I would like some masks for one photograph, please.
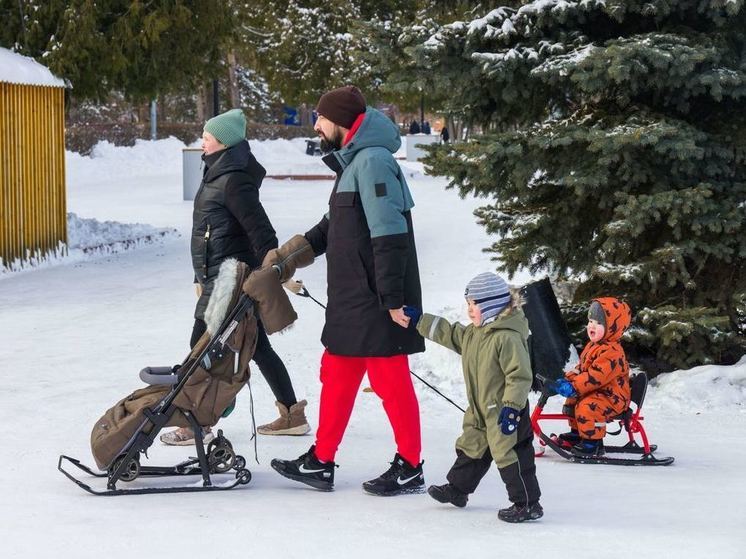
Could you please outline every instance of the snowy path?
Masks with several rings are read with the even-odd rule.
[[[530,525],[509,525],[496,521],[496,509],[506,504],[504,490],[494,469],[463,511],[437,504],[425,495],[375,499],[362,493],[359,483],[382,473],[394,452],[391,432],[376,396],[361,393],[338,458],[336,490],[329,494],[316,492],[279,477],[269,466],[271,457],[296,457],[313,442],[312,437],[259,439],[260,465],[252,461],[248,390],[241,393],[236,411],[220,425],[247,460],[254,476],[248,487],[224,493],[98,498],[87,495],[56,471],[56,457],[63,452],[92,463],[87,439],[94,421],[113,403],[139,386],[137,372],[145,365],[171,364],[183,358],[191,326],[194,297],[187,251],[191,204],[179,201],[180,177],[175,173],[132,176],[111,171],[105,188],[95,189],[93,177],[83,174],[69,177],[70,209],[82,216],[176,227],[183,237],[165,243],[72,265],[57,266],[0,279],[0,361],[3,365],[0,416],[4,429],[3,474],[0,478],[0,528],[3,558],[68,557],[238,556],[377,557],[543,556],[585,558],[744,557],[746,514],[746,449],[743,444],[746,414],[739,406],[694,413],[670,409],[651,392],[646,424],[662,455],[675,455],[676,464],[667,468],[630,468],[572,465],[548,456],[537,460],[545,519]],[[489,257],[479,251],[490,242],[470,214],[480,201],[459,199],[455,192],[443,191],[444,180],[424,177],[414,168],[415,223],[426,308],[456,318],[463,310],[462,287],[473,274],[490,268]],[[294,299],[300,318],[293,330],[271,340],[292,374],[298,396],[308,398],[311,424],[317,422],[319,337],[323,314],[310,300]],[[330,184],[267,181],[261,194],[281,240],[312,226],[324,211]],[[459,413],[415,380],[421,403],[426,482],[441,483],[453,457],[453,443],[460,429]],[[433,346],[411,362],[415,372],[437,371],[439,385],[461,403],[464,399],[457,358]],[[258,422],[274,418],[273,397],[258,373],[252,380]],[[313,294],[324,301],[324,263],[319,263],[299,274]],[[176,463],[189,451],[155,445],[150,455],[153,463]]]

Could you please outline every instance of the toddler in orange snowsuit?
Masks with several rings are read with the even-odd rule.
[[[565,402],[564,413],[570,416],[570,432],[560,435],[560,440],[564,445],[571,446],[573,454],[590,455],[603,455],[603,439],[606,433],[606,423],[627,409],[630,401],[629,367],[620,340],[631,321],[631,312],[627,304],[612,297],[594,299],[589,307],[587,331],[590,341],[585,347],[575,368],[565,373],[565,381],[560,381],[567,389],[558,392],[569,397]]]

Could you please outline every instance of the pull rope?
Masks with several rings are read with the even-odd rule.
[[[465,413],[465,409],[458,405],[451,399],[438,390],[438,389],[410,370],[410,374],[451,404],[463,413]],[[306,287],[303,284],[301,288],[296,294],[302,297],[309,298],[322,308],[326,310],[326,306],[312,296]]]

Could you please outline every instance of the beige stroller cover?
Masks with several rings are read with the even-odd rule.
[[[229,335],[223,355],[214,356],[206,369],[204,359],[174,399],[176,410],[167,426],[189,427],[182,410],[188,410],[201,426],[214,426],[250,377],[249,362],[255,350],[257,335],[257,311],[265,324],[273,324],[272,329],[266,328],[270,334],[290,325],[297,317],[283,288],[272,289],[271,293],[261,293],[251,289],[248,282],[249,270],[245,264],[232,259],[223,263],[205,314],[207,330],[177,370],[186,371],[193,365],[214,335],[226,335],[219,331],[222,321],[237,304],[245,282],[247,294],[254,300],[255,306]],[[174,389],[179,376],[175,373],[167,375],[173,379],[167,384],[158,384],[137,390],[115,404],[95,423],[91,435],[91,448],[97,467],[106,471],[146,421],[144,411],[155,406]],[[141,374],[141,379],[147,376],[148,367]],[[280,285],[275,275],[274,284]]]

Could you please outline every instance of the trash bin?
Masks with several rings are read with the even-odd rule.
[[[530,334],[528,342],[531,362],[534,378],[538,373],[549,379],[558,379],[578,361],[577,351],[573,345],[566,325],[562,317],[558,303],[548,278],[528,284],[522,287],[521,294],[525,301],[523,309],[529,324]],[[534,389],[539,388],[534,380]]]
[[[320,145],[319,141],[313,140],[306,140],[306,155],[312,156],[321,154]]]
[[[201,183],[202,175],[202,150],[198,148],[183,148],[183,162],[182,166],[183,174],[183,200],[187,201],[194,200],[195,197]]]

